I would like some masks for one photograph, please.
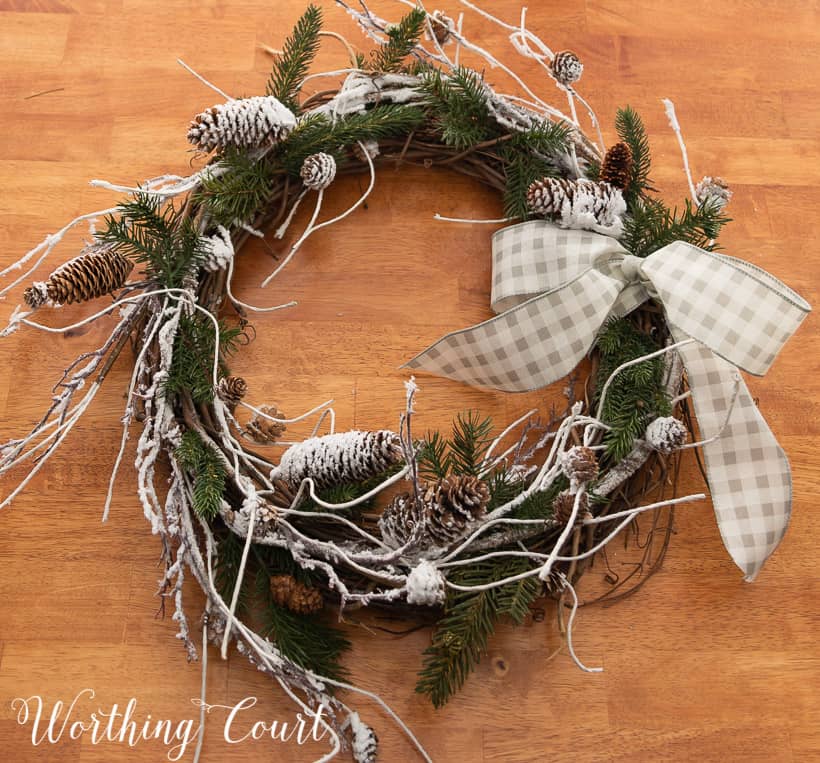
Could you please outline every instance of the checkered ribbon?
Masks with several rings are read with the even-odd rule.
[[[726,417],[735,387],[735,366],[755,375],[764,375],[785,343],[811,309],[802,298],[770,274],[742,260],[704,250],[678,240],[643,259],[629,254],[615,239],[592,232],[562,229],[544,221],[530,221],[499,230],[493,237],[492,309],[499,315],[473,327],[448,334],[405,365],[410,368],[423,370],[471,384],[518,392],[541,388],[569,374],[592,347],[598,331],[609,316],[623,316],[651,297],[662,303],[674,339],[696,339],[680,349],[687,373],[702,439],[708,439],[722,430],[720,437],[703,447],[714,508],[725,545],[748,580],[752,580],[779,543],[788,525],[791,503],[791,480],[788,460],[769,429],[742,380],[728,423]]]

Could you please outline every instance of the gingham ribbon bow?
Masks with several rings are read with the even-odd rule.
[[[590,349],[607,317],[625,315],[650,297],[660,300],[675,341],[697,340],[678,349],[684,362],[702,439],[721,436],[703,446],[712,501],[723,540],[733,559],[751,582],[780,541],[788,525],[791,506],[791,475],[788,461],[741,379],[728,423],[725,419],[738,382],[735,366],[755,375],[764,375],[782,347],[811,309],[807,302],[773,276],[747,262],[677,241],[644,258],[633,257],[615,239],[592,232],[561,229],[545,221],[530,221],[498,230],[493,237],[492,309],[499,315],[475,326],[445,336],[405,365],[464,382],[509,391],[528,391],[548,385],[570,373]]]

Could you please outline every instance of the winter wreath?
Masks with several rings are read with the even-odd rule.
[[[3,334],[26,328],[60,333],[115,313],[117,322],[103,345],[76,358],[56,385],[51,405],[30,433],[2,445],[2,473],[25,463],[28,473],[2,504],[8,504],[46,462],[90,405],[118,354],[131,342],[135,357],[114,480],[135,422],[142,426],[135,451],[140,503],[164,551],[159,595],[170,601],[189,659],[205,659],[208,640],[225,656],[230,645],[281,686],[304,711],[321,708],[332,747],[324,761],[347,749],[359,763],[377,759],[377,736],[334,690],[360,691],[381,703],[429,760],[420,743],[380,698],[342,681],[343,634],[318,615],[321,609],[382,608],[432,626],[432,641],[422,661],[416,690],[440,707],[465,682],[501,618],[521,623],[538,597],[554,597],[570,657],[588,671],[572,647],[571,628],[578,601],[574,586],[599,551],[647,511],[658,531],[643,549],[641,580],[659,564],[668,543],[673,507],[705,496],[668,497],[682,450],[697,449],[726,549],[751,581],[787,530],[791,502],[790,467],[737,371],[762,375],[810,309],[804,300],[765,271],[715,250],[731,192],[718,177],[693,182],[674,106],[664,103],[681,148],[691,196],[680,209],[666,206],[651,184],[649,143],[639,115],[627,106],[615,114],[619,142],[606,148],[594,113],[576,89],[584,65],[572,51],[553,52],[520,21],[509,25],[465,0],[464,9],[503,29],[515,51],[540,65],[567,101],[567,114],[547,103],[510,68],[464,35],[462,22],[416,4],[395,24],[338,0],[375,46],[364,55],[336,33],[322,31],[321,11],[310,5],[277,54],[265,95],[223,100],[194,117],[187,134],[203,167],[187,177],[164,175],[133,188],[96,180],[94,184],[128,195],[117,206],[78,217],[2,273],[22,272],[2,293],[29,283]],[[249,403],[246,382],[228,370],[229,356],[249,335],[248,313],[284,309],[247,305],[231,290],[235,259],[249,236],[285,236],[300,205],[313,205],[310,221],[264,284],[286,267],[310,234],[355,212],[374,188],[377,167],[404,163],[446,168],[474,177],[503,197],[505,219],[455,222],[506,223],[492,235],[492,307],[496,317],[446,336],[409,361],[404,410],[396,430],[334,432],[335,416],[326,404],[290,419],[274,406]],[[587,355],[592,368],[577,400],[572,377],[566,407],[544,420],[528,415],[497,431],[477,412],[458,414],[451,433],[420,433],[412,426],[418,388],[410,372],[433,372],[465,383],[514,392],[537,389],[568,376]],[[104,217],[87,246],[41,281],[29,280],[73,225]],[[370,184],[347,213],[319,222],[323,200],[339,173],[366,173]],[[115,300],[73,326],[46,328],[32,314],[109,295]],[[342,43],[351,58],[345,69],[309,75],[309,67],[324,36]],[[465,51],[517,82],[519,95],[498,93],[482,74],[457,62]],[[207,604],[194,625],[182,602],[186,575],[201,585]],[[316,416],[311,437],[288,441],[288,426]],[[342,84],[302,97],[302,84],[319,76]],[[581,130],[578,111],[589,115],[591,138]],[[624,595],[628,578],[611,587],[612,597]]]

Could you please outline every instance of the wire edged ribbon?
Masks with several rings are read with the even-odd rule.
[[[624,316],[651,297],[662,304],[674,341],[695,340],[678,348],[686,368],[701,435],[709,485],[717,521],[725,546],[749,582],[754,579],[785,533],[791,510],[791,476],[789,462],[734,367],[756,375],[765,375],[783,346],[812,308],[807,302],[772,275],[748,262],[676,241],[641,259],[632,255],[613,238],[589,231],[562,229],[540,219],[503,228],[493,235],[492,309],[499,315],[474,326],[446,335],[406,364],[410,368],[426,371],[466,383],[513,392],[539,389],[569,374],[590,350],[600,329],[609,316]]]

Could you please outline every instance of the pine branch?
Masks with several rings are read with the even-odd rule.
[[[469,411],[465,413],[460,413],[454,422],[452,438],[449,443],[450,466],[453,472],[459,475],[472,475],[477,476],[481,468],[482,461],[491,442],[492,421],[489,417],[481,418],[478,411]]]
[[[285,41],[282,55],[276,57],[267,86],[267,93],[275,97],[295,113],[299,113],[298,95],[301,82],[307,74],[310,66],[318,51],[320,43],[320,34],[322,23],[322,10],[311,3],[295,26],[291,35]]]
[[[238,576],[243,549],[243,540],[229,529],[222,534],[217,536],[217,552],[214,573],[214,579],[215,585],[221,597],[227,601],[231,600]],[[251,600],[249,579],[246,575],[243,580],[238,599],[237,612],[242,613],[247,612]]]
[[[630,182],[623,196],[630,211],[638,198],[645,195],[647,191],[652,190],[649,176],[651,168],[651,153],[648,139],[642,119],[629,105],[617,111],[615,119],[615,128],[620,140],[627,144],[631,150],[633,162]]]
[[[181,442],[174,454],[181,466],[193,475],[193,507],[196,513],[207,521],[211,521],[219,512],[226,484],[226,472],[223,464],[210,447],[206,445],[195,431],[189,430],[182,435]]]
[[[214,221],[227,227],[239,223],[251,221],[260,210],[267,206],[272,196],[277,170],[266,160],[254,160],[247,153],[230,148],[221,156],[219,166],[227,171],[219,175],[206,173],[202,174],[202,199]]]
[[[414,8],[397,23],[386,30],[387,41],[371,54],[370,68],[374,71],[381,72],[394,72],[401,69],[403,61],[414,49],[423,30],[427,13],[419,8]]]
[[[445,478],[450,470],[450,461],[448,453],[448,440],[437,431],[428,433],[417,451],[417,462],[420,475],[428,480],[435,481]]]

